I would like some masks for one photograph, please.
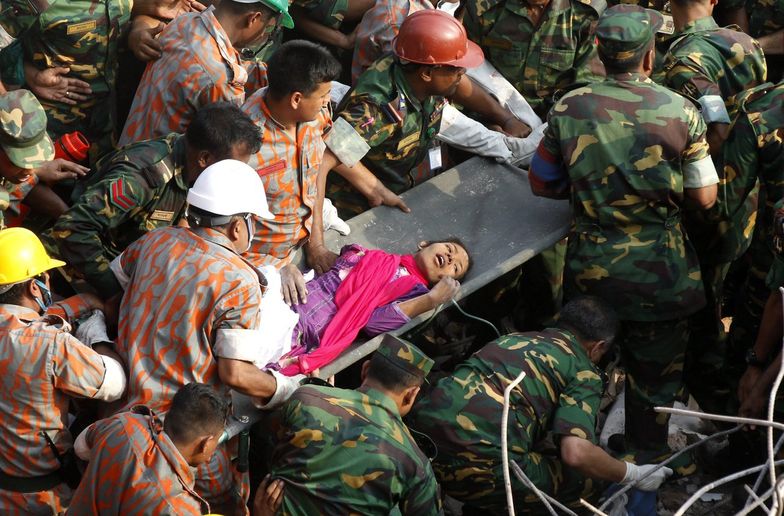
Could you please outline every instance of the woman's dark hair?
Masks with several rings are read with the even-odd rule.
[[[462,248],[466,253],[468,260],[468,264],[462,275],[458,278],[454,279],[461,280],[467,276],[468,272],[472,269],[474,262],[473,258],[468,248],[460,238],[451,236],[446,238],[437,240],[430,240],[426,241],[425,247],[433,244],[442,243],[449,243],[454,244]]]

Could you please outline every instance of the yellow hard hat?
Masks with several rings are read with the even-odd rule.
[[[0,286],[18,283],[37,276],[47,270],[66,265],[64,262],[49,257],[40,240],[33,232],[24,228],[9,228],[0,231]]]

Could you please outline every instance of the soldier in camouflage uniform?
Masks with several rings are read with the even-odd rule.
[[[766,279],[766,284],[770,293],[765,305],[756,342],[753,347],[748,350],[746,358],[746,369],[741,378],[738,387],[739,415],[746,417],[759,418],[763,417],[768,405],[771,387],[779,370],[781,361],[780,350],[783,333],[781,316],[782,312],[782,296],[778,289],[784,285],[784,198],[781,198],[768,213],[773,235],[771,242],[773,261]],[[775,410],[775,420],[780,421],[784,416],[781,401],[782,395],[779,391]]]
[[[416,347],[395,337],[387,336],[371,359],[362,365],[362,385],[354,391],[327,386],[307,385],[299,388],[280,410],[274,426],[279,426],[271,463],[271,477],[285,481],[283,504],[280,513],[286,515],[302,515],[319,514],[340,516],[348,514],[389,514],[396,505],[404,515],[431,515],[440,513],[440,500],[437,485],[429,460],[418,447],[401,418],[408,413],[433,362]]]
[[[730,332],[725,372],[730,381],[736,381],[743,371],[744,357],[755,341],[764,307],[770,292],[764,281],[774,261],[774,253],[770,246],[774,236],[774,204],[784,196],[784,147],[779,133],[784,126],[784,117],[782,109],[784,105],[784,84],[775,85],[765,84],[746,92],[738,98],[737,104],[739,113],[729,140],[725,145],[725,172],[728,177],[736,175],[745,181],[738,184],[738,191],[742,186],[750,192],[758,179],[760,187],[756,220],[756,225],[748,228],[753,234],[747,256],[749,262],[747,276],[741,288]]]
[[[768,79],[777,82],[781,80],[784,69],[784,2],[780,0],[722,0],[719,5],[722,9],[725,19],[730,23],[736,24],[746,33],[758,40],[765,54],[768,67]]]
[[[16,206],[18,209],[18,203],[30,189],[30,185],[35,183],[34,170],[54,158],[53,144],[46,131],[46,115],[40,104],[33,94],[26,90],[15,90],[0,97],[0,161],[0,230],[6,226],[4,212]]]
[[[370,148],[362,162],[373,174],[367,178],[329,176],[328,195],[344,218],[363,212],[371,206],[368,185],[381,183],[391,198],[432,177],[441,168],[440,149],[435,138],[439,129],[446,96],[454,94],[465,72],[465,67],[478,66],[483,60],[481,51],[474,43],[467,40],[465,30],[448,14],[434,10],[417,11],[405,20],[393,47],[393,54],[382,57],[362,74],[352,90],[345,96],[336,110],[336,117],[347,121]]]
[[[29,25],[20,28],[15,41],[0,53],[0,73],[5,83],[23,86],[30,80],[30,71],[63,66],[70,69],[68,76],[86,82],[92,92],[87,95],[66,91],[63,98],[41,100],[48,117],[48,132],[53,139],[77,130],[83,133],[93,145],[91,151],[93,158],[97,158],[114,147],[115,86],[117,70],[117,50],[121,36],[130,24],[132,2],[128,0],[60,0],[48,2],[38,2],[38,15],[25,17]],[[5,24],[6,19],[0,19],[0,23]]]
[[[45,233],[43,239],[51,252],[61,257],[105,299],[122,291],[109,267],[110,262],[134,241],[151,230],[176,224],[184,218],[187,190],[205,167],[224,159],[235,159],[246,162],[259,147],[259,132],[254,123],[233,104],[217,103],[200,108],[184,135],[173,133],[165,137],[144,141],[127,146],[101,160],[85,191],[70,209],[58,219],[53,228]]]
[[[557,326],[537,333],[511,334],[489,343],[456,368],[452,375],[442,379],[416,403],[409,419],[412,428],[427,435],[437,447],[434,467],[438,480],[447,494],[465,503],[464,514],[483,510],[501,514],[506,506],[500,433],[502,421],[504,391],[522,372],[526,376],[510,392],[508,440],[509,458],[518,464],[537,488],[566,504],[577,506],[580,498],[590,499],[601,493],[604,481],[627,483],[639,478],[638,474],[655,466],[640,467],[613,459],[597,446],[596,423],[603,387],[601,374],[595,365],[611,346],[618,328],[618,321],[612,310],[597,298],[582,297],[567,304],[562,311]],[[533,510],[539,502],[535,494],[514,477],[512,485],[516,509],[527,512]],[[536,451],[549,432],[553,432],[559,456],[547,455]],[[655,490],[671,471],[662,471],[649,477],[650,483],[637,485],[641,489]]]
[[[540,117],[544,118],[552,104],[552,97],[554,92],[571,84],[595,79],[595,45],[592,28],[606,6],[605,0],[469,0],[465,5],[464,24],[471,39],[479,44],[490,62],[524,97]]]
[[[603,82],[571,91],[555,104],[549,116],[549,126],[533,160],[529,177],[534,194],[571,199],[574,212],[573,228],[568,243],[564,284],[567,299],[580,294],[597,295],[610,303],[624,323],[624,338],[620,345],[622,361],[627,371],[626,415],[626,440],[631,449],[666,451],[668,418],[652,411],[655,406],[672,404],[682,389],[682,371],[688,336],[688,317],[706,304],[697,256],[682,226],[681,215],[685,202],[707,210],[715,203],[718,179],[705,138],[705,123],[687,99],[649,80],[654,61],[653,38],[663,20],[657,12],[632,5],[621,5],[608,9],[597,24],[598,51],[609,75]]]
[[[720,372],[724,359],[724,329],[720,319],[723,282],[732,262],[744,253],[750,242],[749,228],[752,224],[753,205],[746,179],[752,171],[743,170],[738,174],[724,174],[722,153],[731,147],[722,146],[730,133],[730,124],[736,115],[735,97],[746,89],[765,82],[766,72],[765,59],[757,42],[736,27],[719,28],[712,17],[713,5],[712,0],[670,0],[676,32],[662,66],[663,84],[699,102],[703,118],[707,125],[706,137],[721,181],[716,205],[707,213],[687,211],[684,218],[687,231],[699,257],[707,304],[690,319],[691,335],[684,376],[689,390],[706,411],[724,410],[710,405],[717,400],[723,408],[727,392]]]

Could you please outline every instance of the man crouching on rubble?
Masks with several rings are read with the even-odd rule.
[[[610,347],[618,329],[618,319],[612,310],[597,297],[580,297],[568,303],[561,311],[557,326],[543,331],[507,335],[488,344],[456,369],[453,375],[440,380],[428,394],[421,397],[412,410],[409,423],[411,428],[424,433],[434,441],[438,451],[433,463],[436,476],[445,493],[465,503],[464,515],[480,510],[502,511],[506,506],[500,436],[504,390],[523,371],[527,375],[510,393],[508,448],[510,461],[515,461],[538,488],[567,505],[576,506],[579,500],[600,494],[605,481],[627,484],[637,482],[657,466],[651,465],[638,466],[614,459],[596,444],[596,420],[603,389],[602,379],[596,365]],[[534,493],[513,476],[511,481],[517,508],[540,503]],[[664,467],[644,478],[636,487],[642,490],[655,491],[673,471]],[[548,432],[552,432],[559,455],[548,455],[539,451]]]

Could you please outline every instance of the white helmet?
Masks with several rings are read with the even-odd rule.
[[[237,160],[227,159],[215,163],[204,169],[188,192],[187,201],[190,205],[212,214],[225,216],[250,213],[264,219],[274,219],[274,215],[269,210],[263,183],[255,170],[247,164]]]

